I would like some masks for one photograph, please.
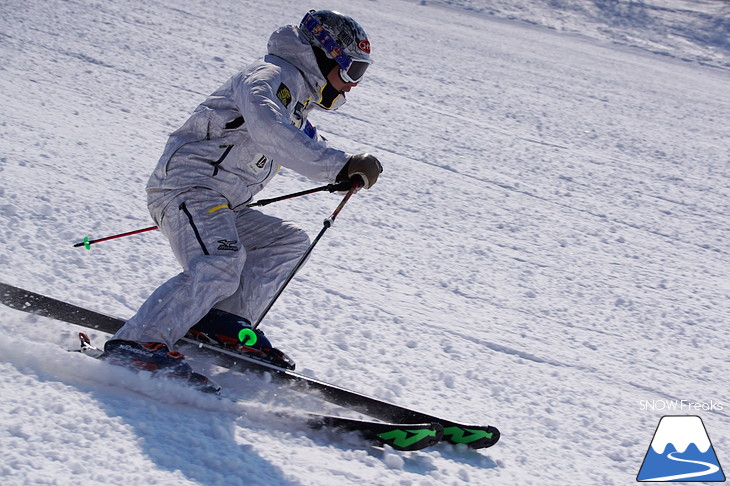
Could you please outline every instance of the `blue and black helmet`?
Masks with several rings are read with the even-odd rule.
[[[367,68],[372,63],[370,42],[363,28],[352,18],[337,12],[329,10],[308,11],[300,24],[299,29],[312,45],[318,58],[320,68],[325,76],[336,65],[340,65],[340,75],[344,82],[358,83],[362,79]]]

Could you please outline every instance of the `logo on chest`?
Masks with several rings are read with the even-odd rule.
[[[288,87],[284,84],[280,83],[276,93],[277,98],[281,101],[284,106],[288,108],[288,107],[292,100],[292,96],[290,91]]]
[[[261,172],[266,168],[269,161],[268,157],[262,154],[256,154],[252,160],[248,164],[249,169],[253,172],[257,174]]]

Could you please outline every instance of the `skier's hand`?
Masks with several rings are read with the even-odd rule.
[[[352,156],[343,168],[337,178],[337,181],[341,181],[348,180],[352,182],[358,182],[362,188],[368,189],[374,185],[383,169],[377,158],[370,154],[365,153]]]

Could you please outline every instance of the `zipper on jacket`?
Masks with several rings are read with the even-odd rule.
[[[220,145],[220,148],[224,148],[226,149],[222,155],[217,161],[211,163],[214,167],[213,177],[214,176],[216,176],[218,172],[219,168],[218,167],[224,160],[228,155],[234,146],[235,145]]]

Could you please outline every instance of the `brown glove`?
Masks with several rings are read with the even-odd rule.
[[[374,185],[383,169],[377,158],[370,154],[362,153],[351,157],[340,172],[336,181],[341,182],[347,180],[360,183],[361,187],[368,189]]]

